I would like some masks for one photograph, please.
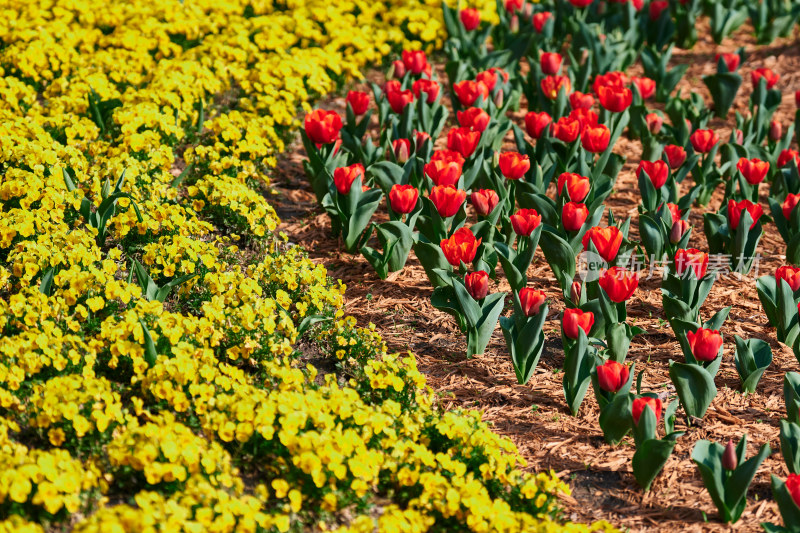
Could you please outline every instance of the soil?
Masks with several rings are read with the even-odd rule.
[[[789,474],[779,453],[779,422],[785,415],[781,384],[785,372],[800,370],[791,349],[778,343],[757,298],[755,276],[739,279],[729,276],[718,279],[701,312],[705,320],[724,306],[734,306],[722,330],[725,336],[724,361],[715,382],[720,390],[704,419],[690,426],[681,414],[676,429],[687,431],[650,491],[643,494],[630,473],[633,444],[628,438],[615,448],[604,443],[598,421],[599,409],[590,391],[577,417],[569,415],[562,388],[563,352],[559,335],[563,299],[552,272],[539,251],[528,273],[529,286],[545,290],[552,302],[545,330],[548,340],[536,373],[527,384],[518,386],[499,326],[484,355],[465,360],[465,340],[451,317],[430,306],[431,287],[413,252],[404,270],[381,281],[363,257],[346,254],[331,234],[328,218],[317,205],[301,165],[305,154],[297,140],[280,159],[271,184],[279,194],[270,198],[284,221],[279,229],[347,285],[345,310],[363,325],[374,323],[392,351],[414,351],[420,368],[445,408],[479,408],[498,433],[512,438],[533,471],[553,470],[572,486],[572,495],[562,497],[566,519],[585,522],[602,519],[630,531],[720,531],[757,532],[762,521],[781,522],[769,485],[770,473],[784,478]],[[753,37],[743,30],[717,47],[707,31],[692,51],[676,50],[672,63],[687,63],[691,66],[678,88],[684,97],[697,90],[711,103],[700,76],[715,72],[714,54],[746,48],[748,59],[739,72],[745,78],[734,109],[745,111],[751,90],[750,69],[767,66],[779,73],[784,99],[775,117],[787,128],[795,116],[794,92],[800,88],[800,47],[797,39],[785,39],[768,46],[756,46]],[[773,449],[749,488],[747,508],[737,525],[723,525],[689,454],[700,438],[725,443],[729,438],[735,441],[748,434],[748,458],[765,442]],[[670,359],[681,360],[681,349],[663,315],[659,278],[644,279],[628,306],[628,317],[648,332],[634,339],[627,359],[645,371],[642,390],[675,393],[667,373]],[[768,341],[775,358],[761,379],[756,393],[746,396],[738,391],[739,383],[733,360],[733,334]],[[641,144],[622,138],[614,149],[628,160],[607,203],[617,218],[633,217],[631,237],[637,238],[637,208],[639,197],[634,171],[641,155]],[[762,255],[758,275],[771,274],[783,263],[784,244],[774,225],[767,224],[759,249]],[[690,221],[694,227],[690,247],[708,249],[702,229],[702,208],[693,208]],[[727,120],[713,120],[710,126],[727,139],[733,123],[733,110]],[[345,110],[343,97],[323,101],[321,107]],[[716,212],[724,196],[720,188],[707,209]],[[489,290],[510,291],[500,271],[500,282]],[[382,82],[382,74],[371,72],[367,79]],[[766,206],[767,186],[762,184],[761,204]],[[512,115],[519,125],[526,110]],[[509,136],[507,149],[515,149]],[[639,74],[634,66],[628,74]]]

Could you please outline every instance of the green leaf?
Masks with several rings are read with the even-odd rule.
[[[594,359],[588,352],[588,339],[583,330],[579,328],[579,338],[572,343],[565,355],[563,385],[566,399],[572,415],[576,416],[587,391],[591,380],[591,372],[594,366]]]
[[[790,473],[800,474],[800,424],[786,420],[780,420],[780,442],[781,452],[787,467]]]
[[[568,291],[576,272],[575,258],[575,254],[572,247],[559,236],[545,229],[540,236],[541,248],[547,261],[551,268],[563,291]]]
[[[771,452],[769,444],[764,444],[756,455],[745,461],[740,463],[738,467],[728,479],[725,484],[725,503],[730,512],[730,518],[726,517],[727,521],[734,522],[738,521],[746,505],[746,493],[758,469],[764,460]],[[740,443],[745,441],[745,436]]]
[[[500,314],[503,313],[505,293],[501,292],[492,294],[486,297],[481,307],[481,316],[478,324],[468,330],[468,346],[467,357],[474,355],[478,355],[483,353],[497,325]],[[458,287],[461,283],[457,283],[453,286]]]
[[[773,474],[771,477],[771,484],[774,499],[777,503],[784,522],[790,532],[794,532],[799,531],[798,524],[800,524],[800,508],[795,503],[784,482]]]
[[[611,402],[606,405],[601,411],[599,419],[599,423],[603,432],[606,442],[612,445],[617,445],[628,433],[631,429],[631,419],[632,395],[620,391]]]
[[[39,292],[49,297],[52,291],[54,278],[56,271],[55,267],[51,267],[44,271],[39,287]]]
[[[679,363],[670,360],[669,374],[686,413],[691,416],[698,418],[702,418],[716,395],[717,391],[713,378],[706,369],[699,365]]]
[[[647,492],[650,488],[653,481],[662,470],[673,450],[675,446],[675,441],[654,439],[648,439],[638,446],[633,458],[632,463],[634,476],[639,485]]]
[[[152,337],[143,319],[139,318],[139,322],[142,328],[143,332],[145,350],[144,357],[149,367],[153,367],[155,365],[157,358],[156,348]]]

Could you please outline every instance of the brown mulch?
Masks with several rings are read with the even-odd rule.
[[[528,384],[518,386],[499,327],[484,355],[465,360],[465,341],[451,317],[433,308],[430,303],[431,285],[413,253],[405,269],[381,281],[363,257],[346,254],[331,236],[328,217],[318,208],[302,169],[303,149],[296,141],[279,160],[272,185],[279,194],[271,199],[283,220],[280,229],[346,284],[346,311],[362,324],[375,323],[391,350],[415,352],[419,367],[445,407],[480,408],[498,433],[511,437],[534,471],[553,469],[572,487],[572,496],[563,498],[567,518],[580,522],[604,519],[631,531],[761,531],[760,521],[780,522],[776,504],[772,501],[769,480],[771,472],[783,478],[788,474],[779,451],[779,421],[785,414],[782,392],[783,374],[800,368],[790,348],[778,344],[758,301],[754,276],[741,280],[728,276],[717,281],[701,312],[705,319],[726,305],[734,306],[722,330],[725,336],[724,362],[716,380],[719,392],[703,421],[690,427],[679,413],[678,429],[686,431],[651,491],[643,494],[631,475],[632,442],[626,441],[615,448],[605,444],[597,421],[599,410],[590,390],[577,418],[570,415],[564,399],[560,371],[563,361],[558,318],[564,304],[557,284],[540,250],[528,274],[530,286],[543,289],[553,300],[545,329],[548,341],[536,372]],[[707,36],[691,51],[676,51],[673,61],[691,64],[679,88],[685,97],[692,89],[708,96],[700,77],[715,71],[714,54],[746,46],[748,58],[740,72],[745,79],[735,108],[744,113],[751,89],[749,70],[766,65],[779,73],[784,100],[776,116],[787,128],[794,116],[794,91],[800,89],[800,51],[797,40],[785,40],[757,48],[751,36],[741,32],[719,47]],[[748,506],[740,521],[732,527],[719,522],[715,508],[689,455],[699,438],[723,442],[748,434],[748,457],[766,442],[774,450],[763,464],[748,493]],[[628,307],[629,318],[648,332],[634,339],[627,360],[636,362],[637,371],[645,369],[643,390],[673,390],[668,374],[668,360],[681,358],[680,348],[669,325],[663,319],[659,279],[644,279]],[[733,361],[733,334],[768,341],[775,356],[753,395],[744,396],[738,391],[739,381]],[[622,138],[615,150],[629,158],[607,203],[617,218],[633,216],[632,237],[636,237],[638,193],[634,173],[642,150],[638,142]],[[785,246],[774,225],[767,225],[760,246],[760,275],[771,274],[781,265]],[[694,229],[690,246],[707,250],[702,227],[702,209],[694,208],[690,221]],[[711,126],[727,139],[733,122],[732,113],[729,120],[713,120]],[[344,98],[326,100],[322,107],[344,110]],[[707,209],[716,211],[724,197],[720,189]],[[501,282],[491,289],[510,291],[500,271]],[[767,189],[762,185],[762,205],[766,205]],[[519,125],[525,111],[512,115]],[[381,74],[372,72],[368,78],[381,81]]]

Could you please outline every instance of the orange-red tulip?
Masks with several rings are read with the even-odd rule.
[[[610,360],[596,367],[598,382],[601,389],[607,392],[614,393],[618,392],[628,381],[630,374],[629,368],[625,365],[615,361]]]
[[[594,245],[597,251],[605,261],[612,262],[616,257],[623,240],[622,232],[616,226],[611,226],[603,228],[596,226],[589,229],[583,237],[582,242],[585,251],[588,249],[588,244],[590,240]]]
[[[463,227],[455,232],[450,238],[441,240],[440,246],[446,259],[451,266],[458,267],[462,260],[465,264],[473,261],[476,255],[478,247],[481,243],[482,239],[476,239],[474,235],[470,229]]]
[[[343,126],[341,118],[335,111],[328,111],[321,109],[317,109],[306,115],[304,122],[304,127],[306,134],[310,140],[317,144],[326,144],[334,142],[338,138],[340,130]]]
[[[363,179],[365,172],[364,166],[360,163],[357,163],[349,166],[336,168],[333,175],[335,187],[339,193],[344,195],[349,194],[353,183],[359,176]]]
[[[587,311],[585,312],[576,308],[570,308],[565,310],[562,320],[562,327],[566,337],[572,339],[577,339],[579,336],[579,330],[583,330],[588,336],[594,323],[594,313]]]
[[[466,191],[461,190],[451,185],[438,185],[433,187],[429,196],[441,217],[446,218],[453,216],[457,213],[459,209],[466,199]]]
[[[714,330],[702,328],[698,328],[695,333],[690,331],[686,334],[693,356],[699,361],[712,361],[718,357],[720,348],[724,342],[718,330]]]
[[[621,267],[614,266],[602,273],[599,279],[599,284],[613,302],[619,303],[628,300],[635,291],[638,286],[638,274],[634,272]]]
[[[535,209],[520,209],[515,214],[511,215],[510,220],[514,231],[517,235],[524,236],[530,236],[531,234],[541,223],[542,218]]]
[[[406,184],[407,185],[395,184],[390,191],[389,196],[390,204],[393,211],[400,214],[404,214],[412,212],[416,206],[418,200],[419,192],[414,186]]]
[[[530,168],[530,161],[528,156],[515,152],[504,152],[499,155],[499,167],[503,176],[508,179],[515,180],[521,179]]]
[[[525,287],[519,291],[519,299],[522,310],[526,317],[530,317],[539,313],[541,307],[546,300],[546,296],[543,291]]]
[[[591,183],[589,178],[576,173],[571,173],[565,172],[558,176],[557,185],[558,194],[562,195],[565,184],[570,200],[574,202],[582,202],[586,197],[591,187]]]
[[[578,231],[583,225],[588,217],[589,213],[587,206],[581,203],[572,201],[565,203],[562,209],[562,224],[565,230],[570,231]]]
[[[734,230],[738,228],[741,216],[743,210],[746,210],[750,215],[753,221],[750,227],[751,230],[756,224],[763,213],[763,210],[760,204],[755,204],[748,200],[744,200],[737,202],[731,198],[728,203],[728,207],[727,214],[730,227]]]

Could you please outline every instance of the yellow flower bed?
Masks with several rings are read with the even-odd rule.
[[[72,527],[75,531],[298,531],[310,528],[343,531],[413,531],[431,528],[483,531],[589,531],[587,526],[556,523],[557,492],[569,489],[552,474],[529,474],[511,442],[492,433],[475,412],[439,411],[411,355],[390,355],[374,330],[359,328],[341,312],[343,285],[274,234],[279,219],[265,198],[270,168],[309,102],[403,47],[433,50],[443,43],[439,0],[344,1],[196,0],[147,2],[94,0],[10,0],[0,8],[0,370],[0,532]],[[484,18],[492,20],[495,2],[480,0]],[[324,357],[337,368],[309,364]]]

